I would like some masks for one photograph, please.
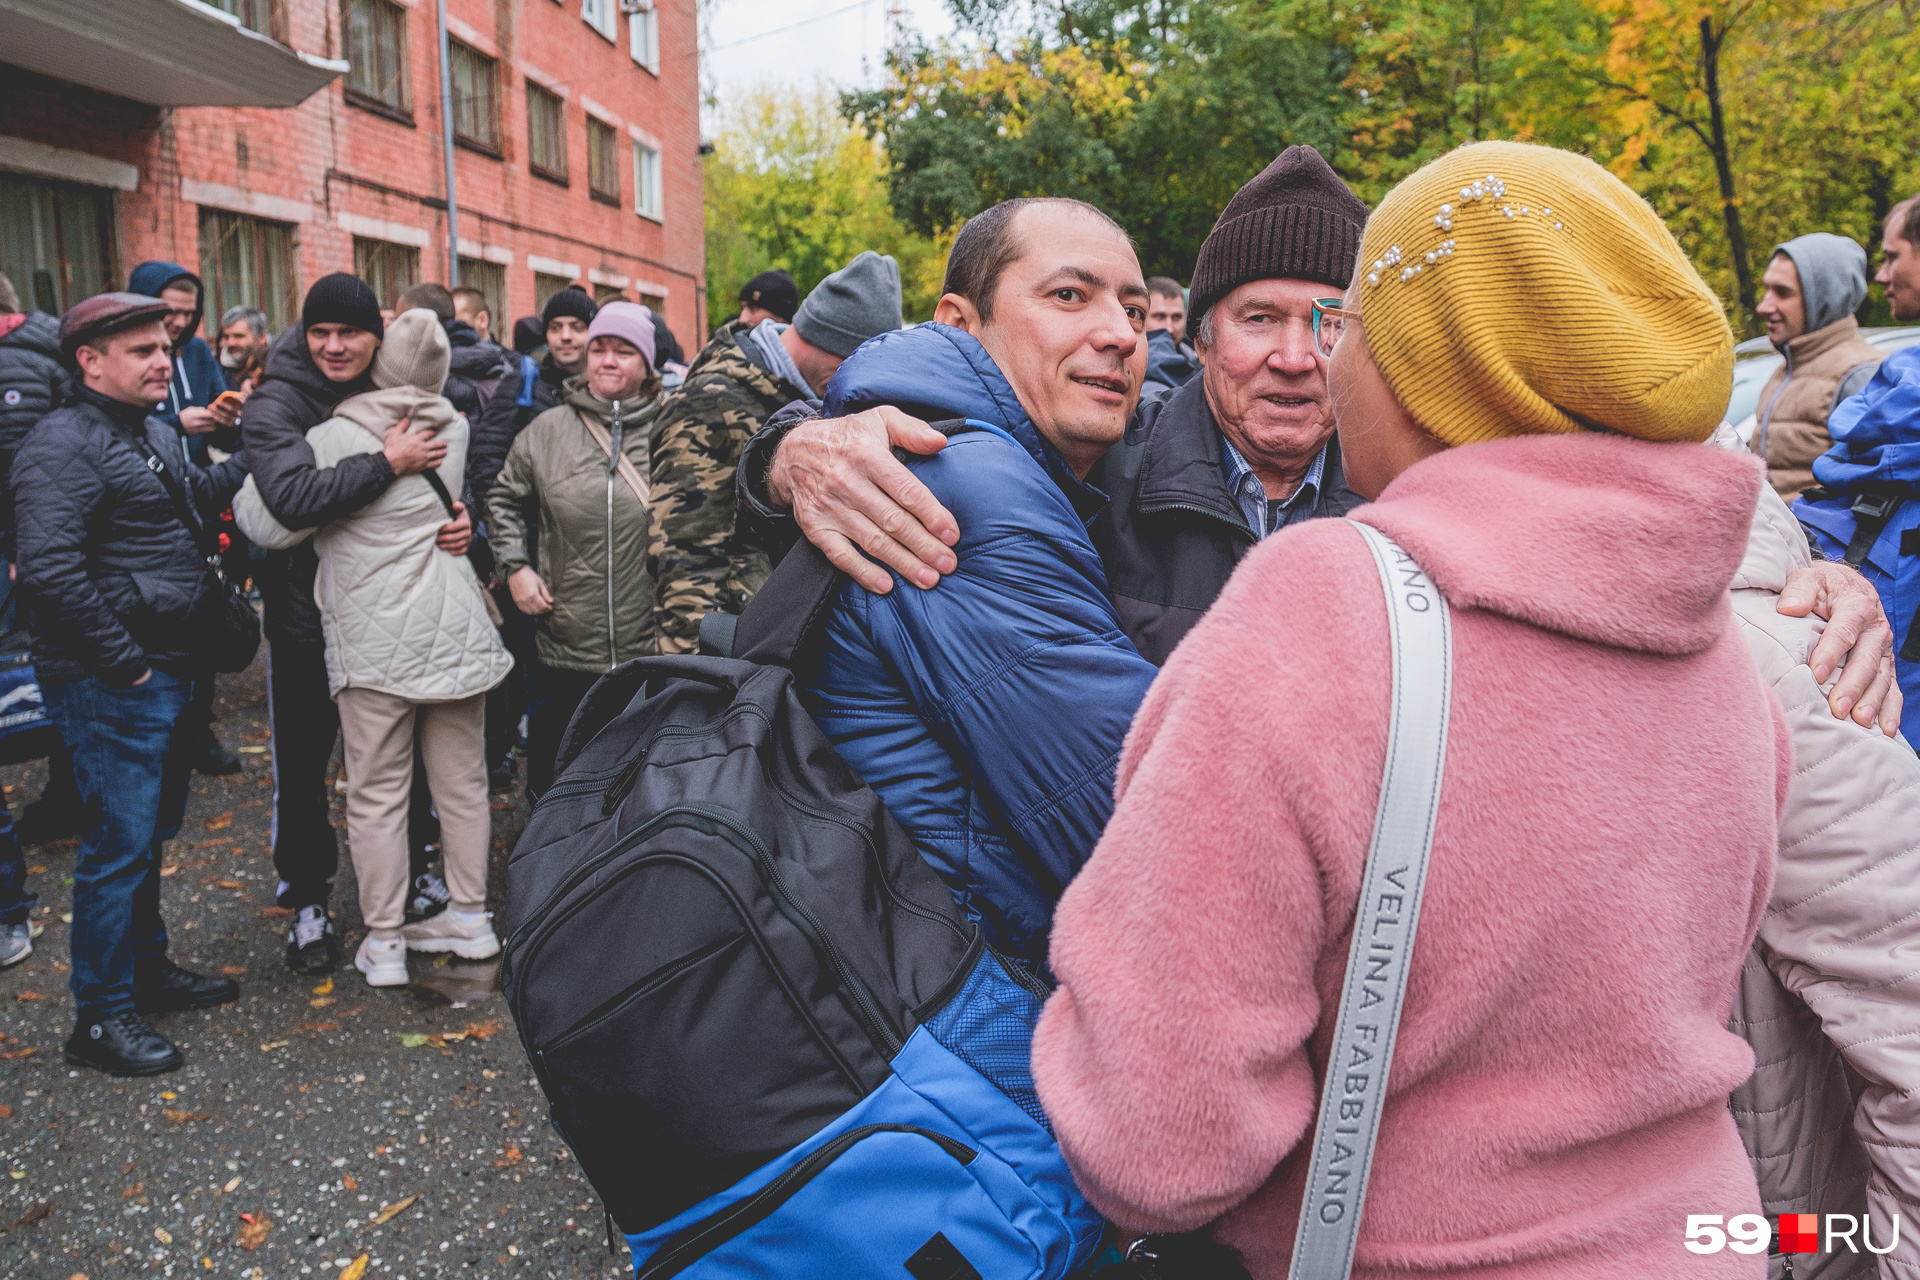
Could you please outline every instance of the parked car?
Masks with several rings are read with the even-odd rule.
[[[1732,390],[1725,420],[1732,423],[1743,441],[1750,441],[1756,427],[1760,396],[1772,374],[1782,364],[1782,358],[1766,337],[1759,337],[1736,345]],[[1862,328],[1861,336],[1886,354],[1920,342],[1920,327]]]

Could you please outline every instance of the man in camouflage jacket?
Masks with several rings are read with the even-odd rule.
[[[651,432],[651,490],[656,626],[661,654],[696,652],[700,620],[711,610],[738,613],[770,573],[770,557],[737,519],[735,473],[744,445],[782,406],[819,395],[843,359],[869,337],[901,327],[901,294],[895,260],[868,251],[820,283],[801,306],[790,327],[771,319],[749,328],[734,320],[718,329],[688,371],[684,384],[662,402]]]

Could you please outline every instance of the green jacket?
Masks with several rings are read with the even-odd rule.
[[[550,667],[602,672],[623,661],[657,652],[652,607],[654,592],[649,562],[650,515],[584,425],[584,414],[611,430],[614,405],[595,399],[578,376],[564,383],[561,404],[537,416],[517,437],[486,500],[498,572],[503,580],[532,563],[555,601],[551,612],[535,619],[540,663]],[[649,471],[649,431],[657,402],[623,402],[621,448],[645,485]],[[528,555],[529,520],[538,512],[537,564]]]
[[[811,393],[767,372],[751,359],[741,345],[747,337],[734,323],[720,329],[693,363],[682,386],[661,402],[651,433],[655,619],[661,653],[696,653],[700,618],[716,609],[738,614],[771,571],[768,554],[741,534],[736,517],[734,475],[744,446],[774,412],[795,400],[811,398]]]

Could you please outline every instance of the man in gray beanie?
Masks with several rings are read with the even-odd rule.
[[[794,401],[816,399],[845,358],[869,338],[903,327],[900,271],[894,258],[867,250],[819,283],[801,304],[790,325],[769,318],[752,327],[723,326],[694,361],[683,384],[663,402],[651,430],[652,508],[657,550],[655,619],[662,653],[695,652],[701,617],[715,609],[738,613],[771,570],[767,551],[740,535],[736,522],[735,474],[742,448],[775,411]]]
[[[1827,232],[1799,236],[1776,247],[1762,280],[1766,292],[1755,312],[1767,323],[1767,336],[1785,360],[1762,391],[1750,448],[1765,460],[1772,485],[1789,503],[1813,484],[1812,461],[1833,446],[1826,425],[1833,406],[1867,385],[1884,354],[1860,336],[1854,313],[1867,294],[1866,253],[1854,240]]]

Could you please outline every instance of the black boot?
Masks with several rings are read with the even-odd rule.
[[[137,974],[135,982],[136,1009],[142,1013],[149,1013],[205,1009],[238,1001],[240,993],[239,985],[230,978],[201,975],[183,968],[169,960],[164,960],[150,971]]]
[[[293,972],[311,976],[331,972],[339,963],[341,951],[340,942],[331,916],[324,906],[308,905],[299,910],[287,936],[286,964]]]
[[[15,828],[16,839],[24,846],[38,845],[83,835],[89,824],[88,813],[75,797],[71,802],[64,797],[44,797],[26,805]]]
[[[207,776],[228,776],[240,773],[243,766],[238,757],[227,749],[215,739],[209,738],[203,749],[195,753],[192,766],[194,771]]]
[[[175,1070],[184,1065],[184,1057],[167,1038],[149,1026],[137,1012],[131,1010],[107,1015],[82,1013],[65,1048],[65,1059],[70,1065],[87,1067],[121,1077],[151,1076]]]

